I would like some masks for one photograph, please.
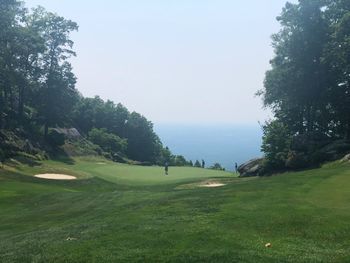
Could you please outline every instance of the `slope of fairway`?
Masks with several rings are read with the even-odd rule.
[[[14,162],[4,170],[0,170],[0,262],[278,262],[350,262],[350,165],[333,163],[318,169],[263,178],[239,179],[229,174],[199,169],[171,169],[169,178],[164,176],[161,168],[124,166],[111,163],[98,164],[99,160],[75,160],[74,164],[55,162],[25,165]],[[65,181],[46,180],[33,177],[35,173],[56,173],[74,175],[79,180]],[[207,180],[224,182],[224,186],[216,188],[188,187]],[[266,248],[265,243],[271,243],[271,247]]]

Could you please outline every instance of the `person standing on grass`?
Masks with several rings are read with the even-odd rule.
[[[235,163],[235,172],[238,173],[238,165],[239,164]]]
[[[169,167],[168,162],[165,162],[165,167],[164,165],[165,171],[165,175],[168,175],[168,171]]]

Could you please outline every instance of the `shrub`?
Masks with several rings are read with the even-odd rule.
[[[121,138],[114,134],[110,133],[108,133],[106,129],[100,129],[94,128],[89,132],[88,136],[90,141],[97,145],[101,147],[104,151],[112,153],[125,153],[125,152],[127,148],[127,140]]]
[[[222,167],[220,163],[215,163],[214,165],[209,168],[215,170],[220,170],[224,171],[226,169]]]
[[[287,160],[291,142],[292,137],[286,125],[281,122],[276,120],[265,123],[263,127],[263,142],[261,148],[265,155],[266,161],[265,159],[264,165],[267,170],[276,170],[280,169],[285,168],[285,164]]]

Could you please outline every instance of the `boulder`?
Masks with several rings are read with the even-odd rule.
[[[262,175],[263,168],[263,164],[264,158],[255,158],[243,164],[238,167],[238,172],[240,173],[240,177],[249,177]]]
[[[54,128],[51,130],[53,130],[59,133],[64,135],[66,139],[73,140],[78,140],[82,138],[81,134],[79,132],[76,128]]]
[[[333,161],[341,159],[346,154],[350,151],[350,145],[349,141],[342,140],[338,140],[328,144],[319,150],[317,151],[317,155],[322,156],[322,161]]]
[[[341,160],[341,162],[345,162],[343,163],[347,162],[350,162],[350,154],[348,154],[344,156]]]

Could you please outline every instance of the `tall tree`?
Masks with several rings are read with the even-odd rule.
[[[72,104],[69,101],[75,92],[74,87],[76,80],[70,64],[67,60],[70,57],[76,55],[72,48],[74,43],[70,38],[70,33],[79,29],[76,23],[52,13],[46,11],[41,7],[37,7],[31,16],[32,27],[38,31],[45,42],[46,49],[41,58],[42,81],[41,92],[42,96],[41,98],[40,113],[43,117],[45,136],[48,134],[49,127],[63,122],[67,116],[67,112],[70,112]]]
[[[262,93],[264,98],[264,102],[266,106],[271,106],[277,116],[283,121],[287,123],[294,132],[304,133],[322,130],[326,130],[321,112],[326,106],[326,97],[328,70],[326,66],[322,63],[323,54],[325,46],[329,37],[329,30],[327,21],[324,12],[325,1],[319,0],[308,1],[302,0],[297,4],[287,3],[281,15],[278,19],[282,26],[281,31],[277,34],[273,35],[273,45],[275,52],[275,56],[271,61],[272,69],[266,73],[265,88]]]
[[[346,0],[339,0],[335,1],[328,1],[328,5],[326,12],[328,18],[330,22],[332,32],[330,41],[328,42],[325,58],[325,62],[329,64],[330,72],[333,78],[328,90],[329,106],[332,114],[333,126],[337,128],[337,132],[340,136],[344,136],[348,139],[350,139],[350,2]]]
[[[20,23],[21,20],[25,11],[21,2],[16,0],[2,0],[0,3],[0,128],[4,127],[6,120],[15,118],[14,114],[15,102],[16,72],[16,68],[18,55],[17,40],[19,35]]]

